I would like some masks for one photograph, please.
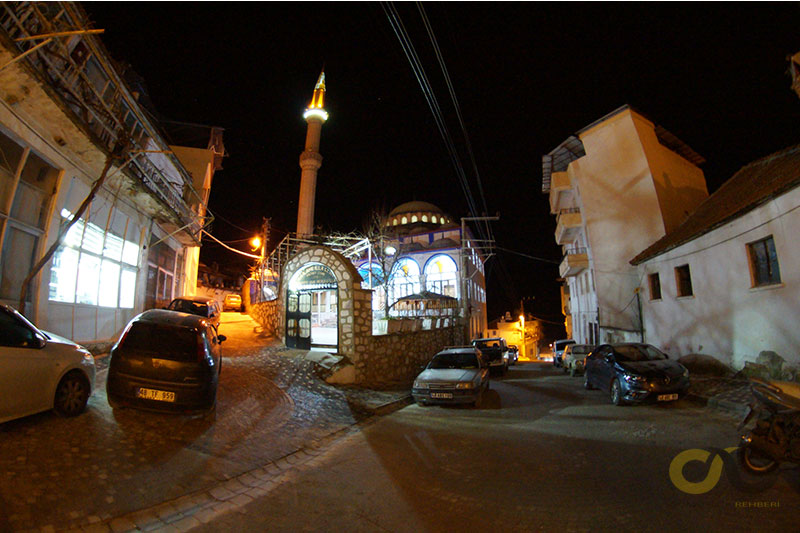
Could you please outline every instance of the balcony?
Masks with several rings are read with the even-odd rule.
[[[567,250],[565,255],[559,267],[559,273],[560,277],[564,278],[578,275],[588,267],[588,256],[585,248],[577,248],[575,249]]]
[[[188,244],[197,244],[203,220],[190,206],[203,201],[193,186],[192,177],[169,147],[159,131],[159,127],[138,102],[138,94],[132,91],[124,80],[124,74],[106,54],[99,40],[94,36],[87,16],[79,5],[71,2],[13,2],[0,5],[0,29],[8,43],[13,42],[16,54],[11,63],[18,63],[38,78],[57,107],[42,105],[35,106],[39,113],[50,113],[38,117],[41,122],[57,124],[61,116],[67,116],[78,129],[82,139],[64,127],[64,136],[59,143],[93,159],[93,153],[85,148],[85,138],[101,153],[108,155],[122,146],[129,146],[129,159],[122,172],[147,198],[133,200],[154,216],[167,214],[167,229],[183,230],[176,237]],[[28,90],[27,97],[36,102]],[[151,206],[151,198],[158,205]],[[56,116],[51,109],[58,109]]]
[[[568,208],[559,210],[557,222],[557,227],[555,231],[555,237],[556,241],[559,245],[570,244],[574,242],[582,227],[582,216],[579,208]]]
[[[573,190],[571,180],[567,172],[563,171],[561,172],[553,172],[551,176],[551,185],[549,198],[550,202],[551,213],[557,213],[571,203],[573,198]]]

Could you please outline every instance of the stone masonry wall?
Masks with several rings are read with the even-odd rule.
[[[263,302],[250,306],[248,310],[249,315],[271,335],[278,336],[280,321],[280,315],[278,301]]]
[[[361,385],[371,385],[392,382],[411,382],[420,371],[420,366],[428,363],[432,356],[446,346],[450,346],[463,344],[463,326],[410,332],[401,332],[384,335],[363,337],[358,340],[364,340],[364,355],[353,361],[355,368],[355,382]]]

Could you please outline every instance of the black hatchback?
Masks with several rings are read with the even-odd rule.
[[[689,370],[676,361],[669,360],[668,356],[652,345],[641,343],[620,343],[600,345],[587,356],[585,366],[585,389],[599,388],[609,392],[611,401],[615,406],[630,402],[661,401],[674,401],[684,396],[689,387]]]
[[[227,338],[216,333],[216,329],[209,320],[195,315],[165,310],[148,310],[133,318],[126,327],[120,339],[111,350],[107,382],[107,395],[109,403],[112,407],[130,406],[144,409],[185,413],[205,412],[215,407],[221,364],[221,343]]]

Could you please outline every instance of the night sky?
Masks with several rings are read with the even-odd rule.
[[[451,79],[482,182],[488,213],[502,218],[492,226],[498,247],[505,249],[488,263],[489,318],[517,309],[521,298],[536,297],[525,309],[544,319],[561,324],[557,262],[562,258],[553,236],[555,220],[541,191],[541,157],[576,131],[628,103],[674,134],[707,159],[704,169],[710,193],[750,161],[799,142],[800,100],[790,89],[787,56],[800,50],[800,4],[585,3],[444,3],[423,4]],[[164,118],[223,127],[228,156],[214,179],[209,208],[216,217],[212,233],[226,243],[248,238],[258,230],[263,216],[272,218],[273,246],[286,231],[295,231],[300,175],[298,159],[304,145],[306,126],[302,116],[322,66],[326,71],[328,121],[323,127],[321,149],[324,160],[318,175],[315,221],[325,229],[345,232],[360,229],[373,208],[388,210],[411,199],[432,202],[457,218],[470,215],[453,165],[419,85],[380,3],[84,3],[113,58],[127,62],[145,79],[153,105]],[[395,5],[424,67],[466,171],[477,205],[483,204],[449,93],[416,4]],[[200,260],[228,265],[241,264],[239,257],[205,240]],[[244,241],[232,245],[249,252]]]

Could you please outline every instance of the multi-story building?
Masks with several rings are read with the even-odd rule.
[[[564,250],[559,272],[565,286],[561,296],[570,300],[564,304],[567,330],[577,342],[590,344],[642,339],[642,325],[638,291],[640,285],[639,272],[628,260],[676,227],[708,196],[704,175],[698,167],[704,160],[675,136],[626,105],[584,128],[543,157],[543,192],[549,194],[551,213],[557,217],[556,241]]]
[[[4,3],[0,9],[0,300],[20,308],[41,327],[88,345],[110,341],[133,315],[146,308],[162,305],[176,294],[194,294],[201,236],[211,182],[224,154],[221,129],[208,129],[207,142],[200,146],[172,146],[150,113],[139,101],[141,95],[126,82],[132,73],[121,70],[109,56],[80,6],[72,2]]]

